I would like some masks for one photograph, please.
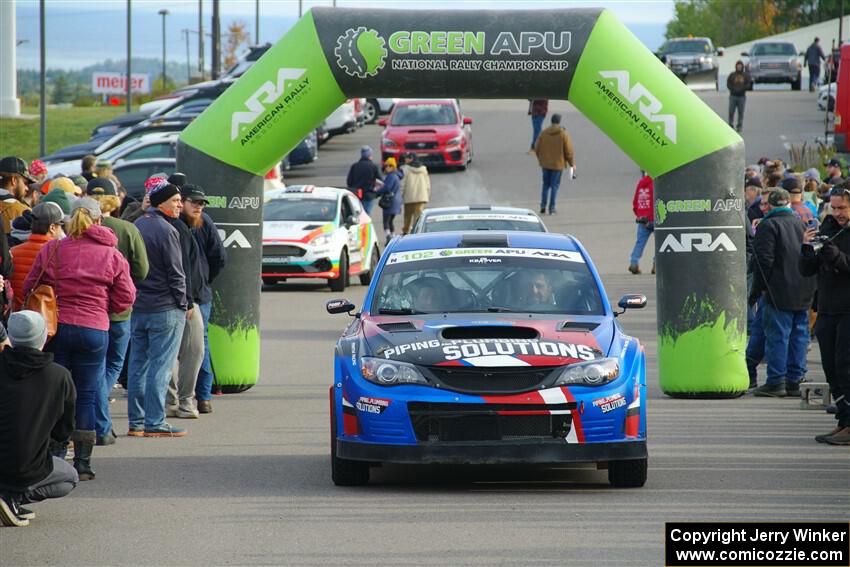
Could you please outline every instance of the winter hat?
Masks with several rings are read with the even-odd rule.
[[[187,180],[186,175],[180,172],[175,172],[167,178],[168,183],[170,183],[180,188],[187,184]]]
[[[810,168],[803,174],[805,179],[809,180],[813,180],[819,183],[821,182],[819,169],[814,168]]]
[[[373,151],[371,147],[367,145],[366,146],[362,146],[360,150],[360,154],[361,158],[369,158],[373,155]]]
[[[70,201],[68,198],[67,193],[60,189],[52,189],[42,200],[43,203],[50,202],[56,203],[62,210],[64,215],[70,215]]]
[[[796,177],[789,177],[784,179],[780,184],[782,188],[790,193],[801,193],[802,191],[799,182]]]
[[[146,194],[150,194],[154,189],[160,186],[168,183],[165,174],[155,174],[150,177],[145,181],[144,186]]]
[[[43,161],[37,159],[32,161],[29,167],[29,172],[32,176],[36,177],[43,174],[47,174],[48,171],[46,166]]]
[[[745,187],[751,187],[762,188],[762,179],[758,176],[754,176],[745,180]]]
[[[47,338],[47,330],[44,319],[39,313],[27,310],[23,310],[12,314],[9,318],[7,333],[13,348],[19,348],[23,347],[41,350],[46,342]]]
[[[389,157],[384,161],[384,165],[387,166],[392,166],[393,168],[397,168],[397,162],[395,158],[393,157]]]
[[[20,233],[25,233],[31,231],[32,222],[35,215],[34,211],[25,210],[22,215],[14,219],[11,224],[12,234],[14,235],[16,231]],[[40,203],[37,207],[42,205]],[[55,206],[55,203],[51,204]]]
[[[159,184],[150,191],[149,195],[151,206],[156,207],[165,202],[174,196],[180,194],[179,188],[175,185],[165,182],[167,183]]]
[[[90,197],[83,197],[74,202],[71,207],[72,213],[78,209],[85,209],[92,220],[96,220],[102,218],[102,213],[100,205],[97,201]]]
[[[768,195],[768,204],[774,207],[787,207],[790,201],[790,196],[787,190],[779,188],[770,191]]]

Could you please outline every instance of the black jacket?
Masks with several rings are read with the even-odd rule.
[[[52,457],[49,450],[51,440],[59,443],[67,441],[74,428],[76,391],[69,370],[53,362],[53,354],[29,348],[7,348],[0,353],[0,485],[24,489],[45,479],[53,470]]]
[[[777,309],[785,311],[804,311],[811,307],[816,285],[815,278],[801,275],[798,265],[804,230],[804,226],[796,215],[789,208],[773,209],[763,218],[757,228],[753,241],[753,285],[750,295],[750,302],[753,303],[764,293],[767,301]]]
[[[182,265],[186,280],[187,310],[192,309],[195,303],[199,303],[199,298],[203,291],[204,280],[201,269],[200,256],[198,245],[189,228],[182,218],[173,218],[166,215],[162,215],[168,222],[178,230],[182,260]]]
[[[727,76],[727,86],[731,96],[746,96],[746,93],[751,84],[751,79],[749,74],[745,71],[734,71]]]
[[[825,217],[819,233],[834,238],[816,254],[811,246],[804,246],[799,262],[799,268],[802,274],[808,276],[817,275],[818,298],[817,303],[818,313],[829,314],[850,314],[850,227],[843,230],[832,215]]]
[[[375,183],[376,179],[381,179],[381,174],[376,164],[367,158],[362,158],[352,165],[347,176],[347,185],[348,189],[356,193],[363,200],[370,200],[376,198]],[[363,191],[362,195],[358,193],[358,189]]]
[[[226,263],[227,255],[215,223],[206,213],[202,213],[203,223],[201,227],[190,229],[199,248],[199,255],[202,284],[201,291],[196,300],[199,303],[209,303],[212,299],[212,293],[210,285],[220,272]]]

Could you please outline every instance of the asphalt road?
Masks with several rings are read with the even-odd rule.
[[[263,291],[262,374],[258,385],[243,394],[215,398],[213,414],[180,423],[190,430],[184,439],[126,438],[126,401],[121,397],[113,407],[120,436],[116,445],[94,450],[95,481],[81,484],[70,497],[36,506],[38,517],[27,529],[0,529],[0,565],[217,565],[221,564],[352,565],[663,565],[664,521],[736,521],[847,520],[850,515],[850,451],[814,443],[812,436],[833,428],[833,420],[820,411],[802,411],[794,399],[676,400],[665,397],[657,386],[654,276],[630,276],[625,270],[635,231],[630,204],[639,169],[611,142],[567,103],[552,103],[575,140],[579,179],[562,186],[558,216],[545,218],[551,230],[576,234],[589,249],[613,298],[627,292],[643,292],[650,298],[649,308],[624,315],[622,325],[645,344],[648,357],[649,480],[643,489],[611,489],[604,472],[588,468],[566,469],[411,467],[388,466],[375,472],[369,487],[337,488],[330,481],[327,390],[332,378],[332,349],[347,317],[326,315],[324,304],[332,295],[325,286],[288,284]],[[536,207],[539,172],[533,156],[526,155],[530,134],[525,101],[475,101],[462,101],[465,112],[474,119],[475,161],[467,173],[434,173],[433,204],[492,202]],[[783,144],[811,138],[823,131],[813,94],[765,91],[750,94],[744,131],[749,163],[764,155],[787,158]],[[371,126],[323,145],[317,163],[288,172],[287,183],[341,184],[361,144],[379,144],[379,127]],[[725,94],[701,94],[714,109],[725,113]],[[816,345],[810,354],[811,377],[821,378]],[[362,300],[365,289],[357,284],[344,294],[356,303]]]

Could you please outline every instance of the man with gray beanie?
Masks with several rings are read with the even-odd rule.
[[[378,167],[372,160],[373,150],[368,146],[363,146],[360,150],[360,159],[351,166],[347,176],[347,188],[356,194],[361,201],[365,212],[369,214],[374,205],[374,201],[377,196],[376,189],[382,186],[381,175]]]
[[[551,116],[551,125],[542,132],[533,146],[541,168],[543,181],[542,186],[540,213],[545,213],[547,205],[550,216],[556,214],[556,200],[563,171],[568,164],[572,170],[574,179],[575,173],[575,164],[571,139],[561,124],[561,115],[556,113]]]
[[[78,483],[77,471],[66,461],[52,454],[54,448],[65,446],[74,428],[76,391],[69,371],[53,361],[53,354],[40,351],[46,342],[47,330],[41,314],[31,311],[20,311],[9,316],[8,331],[11,346],[0,352],[0,522],[7,526],[26,526],[36,515],[21,505],[67,495]]]

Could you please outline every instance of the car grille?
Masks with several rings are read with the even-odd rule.
[[[287,245],[273,245],[264,245],[262,251],[264,256],[295,256],[299,257],[305,255],[306,250],[297,246]]]
[[[418,441],[427,442],[507,441],[514,440],[542,440],[567,437],[571,427],[571,417],[569,413],[554,415],[547,414],[533,415],[511,415],[497,414],[495,410],[487,412],[488,404],[477,404],[479,410],[473,414],[461,410],[466,404],[442,404],[410,402],[408,407],[414,432]]]
[[[696,71],[700,70],[700,63],[680,64],[673,63],[670,68],[675,72],[692,71]]]
[[[405,149],[416,150],[435,149],[439,146],[438,142],[434,141],[428,142],[406,142],[404,145]]]
[[[468,393],[482,394],[486,393],[499,394],[519,393],[538,389],[548,381],[554,367],[509,367],[505,368],[469,367],[453,367],[435,366],[428,368],[434,377],[447,389]]]
[[[761,62],[759,65],[759,69],[764,70],[780,70],[785,71],[790,70],[790,66],[788,63],[772,62]]]
[[[285,265],[275,266],[272,269],[275,275],[287,274],[291,274],[306,273],[304,267],[297,265],[293,265],[283,264]]]

